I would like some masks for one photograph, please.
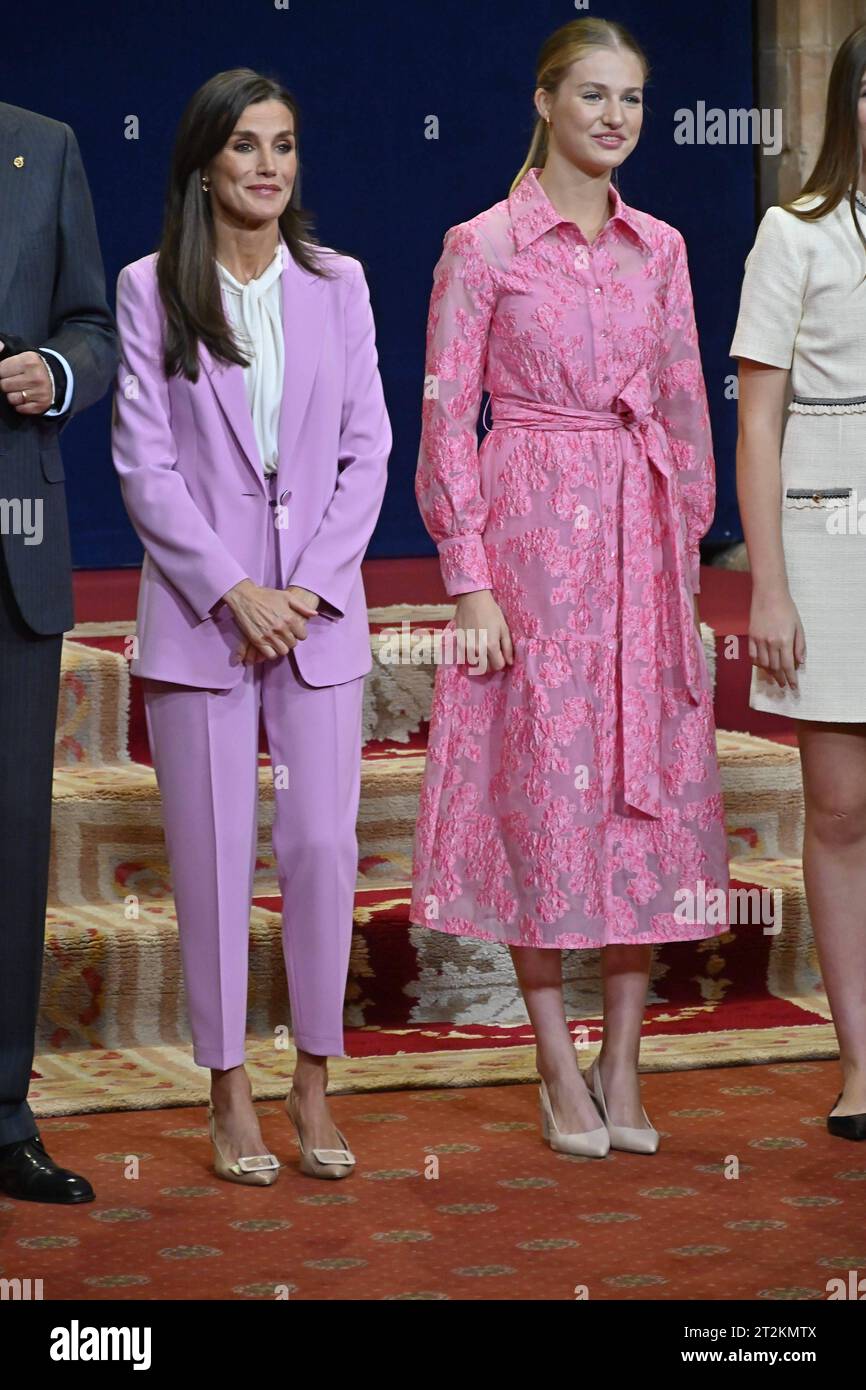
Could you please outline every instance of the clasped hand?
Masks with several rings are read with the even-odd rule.
[[[285,655],[308,635],[306,620],[318,611],[320,596],[298,585],[291,585],[284,590],[260,586],[246,578],[228,591],[223,598],[243,636],[235,655],[244,664],[251,664]]]
[[[0,389],[5,395],[10,406],[20,415],[41,415],[52,407],[54,385],[44,362],[37,352],[28,350],[8,357],[0,362]],[[6,346],[0,338],[0,351]]]

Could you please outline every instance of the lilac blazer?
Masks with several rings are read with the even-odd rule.
[[[232,657],[241,635],[222,596],[245,576],[262,584],[268,527],[274,524],[241,366],[220,364],[200,345],[200,379],[166,378],[162,364],[164,315],[157,291],[155,253],[123,267],[117,282],[117,315],[121,354],[114,403],[111,446],[127,510],[145,549],[137,614],[137,647],[130,665],[134,675],[206,688],[229,689],[237,683],[246,668]],[[381,508],[392,436],[380,379],[368,287],[359,261],[330,252],[324,257],[335,278],[316,277],[298,265],[283,242],[282,306],[285,331],[285,373],[280,422],[278,482],[282,524],[276,530],[284,580],[318,593],[330,608],[307,620],[307,636],[293,648],[301,675],[312,686],[338,684],[368,673],[372,665],[366,600],[360,566]]]

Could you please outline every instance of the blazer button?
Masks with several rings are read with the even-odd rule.
[[[291,491],[283,491],[280,495],[279,500],[281,504],[286,499],[291,497]]]

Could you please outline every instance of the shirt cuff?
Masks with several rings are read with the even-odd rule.
[[[67,412],[71,403],[74,386],[73,374],[68,362],[63,356],[54,350],[46,348],[38,348],[38,352],[40,356],[49,355],[55,357],[61,364],[65,370],[67,387],[63,403],[58,407],[53,407],[43,413],[47,416],[57,416]]]

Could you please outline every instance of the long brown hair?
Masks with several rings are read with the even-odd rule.
[[[650,67],[647,56],[633,35],[620,23],[592,17],[584,17],[568,23],[556,30],[543,44],[536,65],[536,89],[540,87],[553,97],[572,63],[586,56],[589,51],[601,47],[630,52],[637,57],[642,66],[645,82],[649,79]],[[509,191],[513,192],[532,167],[544,167],[548,152],[548,127],[546,121],[537,113],[529,150],[523,165],[514,180]]]
[[[847,36],[836,53],[829,78],[823,139],[816,162],[797,199],[783,205],[785,209],[803,220],[817,220],[835,209],[844,198],[848,201],[856,233],[866,251],[866,243],[856,211],[855,191],[858,185],[863,166],[858,117],[859,96],[866,60],[866,25],[861,25]],[[814,208],[806,210],[795,207],[794,202],[810,196],[820,196],[821,200]]]
[[[157,284],[167,320],[164,359],[166,375],[182,374],[196,382],[199,372],[198,346],[201,341],[215,358],[245,366],[248,362],[235,343],[223,309],[215,263],[215,234],[209,198],[202,187],[202,172],[227,143],[245,107],[271,99],[282,103],[293,113],[297,148],[299,113],[293,96],[277,81],[244,67],[217,73],[195,92],[181,117],[175,141],[166,196],[163,227],[157,262]],[[295,261],[315,275],[329,275],[316,253],[317,242],[311,231],[311,216],[302,210],[300,199],[300,166],[290,199],[277,224]]]

